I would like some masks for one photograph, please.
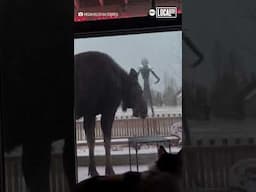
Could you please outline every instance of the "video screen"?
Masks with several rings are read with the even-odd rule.
[[[164,15],[168,17],[172,17],[175,18],[176,14],[182,13],[181,0],[153,0],[149,1],[141,0],[140,1],[128,0],[74,0],[74,18],[75,22],[80,22],[98,20],[120,19],[121,18],[130,18],[137,17],[154,16],[154,11],[155,13],[157,7],[164,7],[164,9],[159,11]],[[153,8],[153,13],[151,12]],[[174,9],[171,8],[176,8]]]
[[[158,158],[157,153],[158,147],[163,146],[167,153],[177,154],[182,147],[182,31],[166,31],[164,32],[154,32],[137,34],[76,38],[74,42],[75,88],[75,105],[77,156],[78,182],[90,176],[99,175],[108,175],[122,173],[129,171],[143,171],[148,169]]]

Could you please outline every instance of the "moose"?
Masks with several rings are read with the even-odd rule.
[[[113,175],[114,171],[112,167],[111,158],[111,134],[112,124],[117,110],[121,103],[123,112],[129,108],[132,108],[133,112],[133,116],[143,118],[147,117],[147,107],[146,102],[143,96],[143,92],[141,86],[139,85],[137,72],[133,69],[131,69],[129,74],[123,69],[108,55],[104,53],[95,51],[89,51],[75,55],[75,114],[77,120],[83,117],[83,125],[89,149],[89,167],[88,174],[92,176],[98,175],[96,168],[94,153],[95,141],[95,127],[96,115],[101,114],[101,128],[103,133],[106,158],[105,161],[105,171],[106,175]]]

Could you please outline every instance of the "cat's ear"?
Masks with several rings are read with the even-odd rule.
[[[165,149],[161,144],[158,149],[158,157],[159,159],[162,155],[167,154],[166,150]]]

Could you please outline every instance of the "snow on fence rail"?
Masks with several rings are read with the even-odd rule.
[[[149,117],[145,119],[136,118],[129,116],[124,116],[116,117],[113,123],[112,130],[112,138],[126,138],[136,136],[156,136],[154,135],[163,136],[169,136],[171,135],[173,130],[171,128],[172,125],[177,122],[182,122],[182,115],[180,114],[161,114],[163,115],[158,115]],[[77,141],[85,141],[85,134],[83,128],[83,120],[77,120],[76,123],[76,135]],[[98,139],[103,138],[102,132],[101,129],[100,121],[98,118],[96,121],[95,138]]]

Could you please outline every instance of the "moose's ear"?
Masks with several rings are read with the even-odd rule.
[[[166,150],[165,149],[161,144],[158,149],[158,157],[159,159],[162,155],[167,154]]]
[[[138,80],[138,74],[134,68],[131,68],[129,75],[130,77],[136,80]]]

